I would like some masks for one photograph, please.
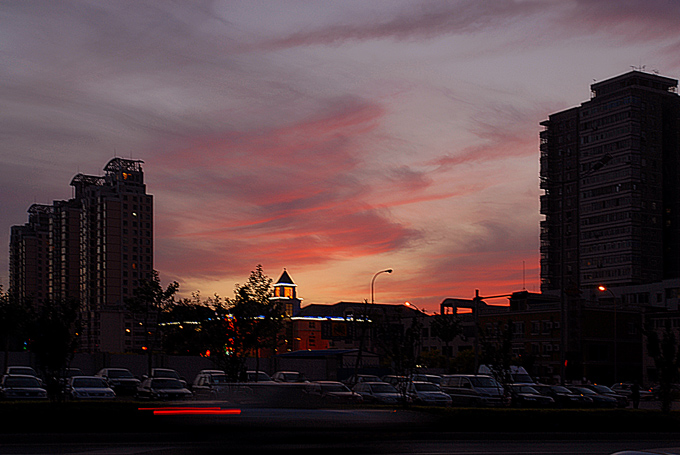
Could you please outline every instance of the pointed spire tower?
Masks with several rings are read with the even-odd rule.
[[[284,307],[286,315],[290,317],[295,315],[299,312],[301,304],[301,299],[298,299],[296,290],[297,286],[292,279],[285,268],[284,269],[282,275],[274,285],[274,291],[272,299],[284,300]]]

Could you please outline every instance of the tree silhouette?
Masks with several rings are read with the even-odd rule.
[[[482,362],[491,370],[492,374],[496,380],[503,388],[506,395],[509,391],[508,386],[512,381],[511,370],[512,360],[512,321],[509,320],[505,323],[499,323],[500,327],[496,325],[488,331],[479,330],[481,341],[482,350],[481,355]]]
[[[36,356],[37,362],[46,382],[46,389],[51,399],[56,400],[63,398],[63,388],[59,381],[62,372],[70,363],[77,348],[79,301],[75,299],[58,300],[48,301],[38,308],[29,329],[30,343],[29,348]]]
[[[272,279],[265,275],[260,264],[251,273],[247,282],[242,285],[236,285],[233,300],[223,299],[217,296],[206,301],[204,306],[210,309],[213,316],[208,320],[204,320],[201,325],[205,345],[210,352],[210,356],[218,367],[224,370],[230,380],[242,380],[245,376],[246,357],[252,353],[256,358],[256,369],[259,369],[259,349],[263,347],[274,346],[284,321],[284,310],[280,301],[269,299],[272,295]]]
[[[260,348],[265,347],[271,347],[273,352],[276,346],[277,336],[282,328],[285,315],[283,307],[280,300],[271,300],[273,293],[272,284],[273,280],[264,274],[262,266],[258,264],[255,270],[251,272],[248,280],[245,284],[235,286],[235,296],[231,303],[231,310],[242,338],[244,351],[253,353],[256,358],[256,370],[259,370]]]
[[[5,353],[4,359],[4,365],[2,371],[5,372],[8,365],[12,337],[18,337],[25,333],[26,323],[30,320],[29,313],[29,306],[24,302],[16,298],[9,292],[4,292],[2,286],[0,286],[0,340],[3,344],[3,348]]]
[[[462,326],[457,316],[452,314],[434,314],[431,324],[431,330],[433,335],[441,340],[446,346],[445,360],[446,364],[445,367],[447,372],[449,371],[450,365],[449,344],[458,336],[462,333]]]
[[[659,396],[663,412],[670,412],[672,404],[672,386],[679,378],[678,369],[680,366],[680,353],[677,348],[676,338],[667,323],[661,340],[657,331],[649,325],[645,331],[647,338],[647,345],[648,353],[654,360],[659,382]]]
[[[145,342],[145,347],[147,351],[147,374],[151,375],[152,363],[152,358],[154,350],[158,348],[159,343],[161,315],[170,309],[174,302],[174,296],[177,292],[179,288],[179,284],[175,281],[171,282],[164,290],[161,284],[159,274],[155,269],[149,279],[140,279],[138,287],[133,290],[133,297],[126,300],[126,305],[128,310],[133,313],[142,315],[143,319]]]

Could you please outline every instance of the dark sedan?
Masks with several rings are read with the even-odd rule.
[[[615,408],[617,405],[617,401],[615,398],[608,396],[599,394],[592,390],[586,387],[582,386],[575,386],[573,387],[569,387],[569,391],[570,390],[585,397],[591,398],[593,402],[593,407],[606,408]]]
[[[47,393],[40,382],[35,376],[25,375],[4,375],[0,384],[0,395],[3,399],[12,400],[20,399],[24,400],[28,399],[41,400],[47,398]]]
[[[617,400],[617,407],[624,408],[628,406],[629,402],[628,398],[625,395],[616,393],[615,391],[610,388],[606,386],[600,385],[588,385],[587,387],[599,394],[609,396]]]
[[[362,396],[352,391],[345,385],[340,382],[332,381],[317,381],[315,382],[307,383],[305,386],[305,393],[312,397],[317,397],[328,403],[339,404],[361,403],[363,400]]]
[[[551,397],[540,394],[536,389],[529,385],[517,384],[513,384],[509,386],[512,405],[518,407],[549,407],[554,406],[555,400]]]
[[[563,386],[557,385],[551,385],[538,384],[531,386],[536,390],[543,395],[551,397],[555,402],[557,407],[564,408],[592,407],[592,399],[579,394],[575,393]]]

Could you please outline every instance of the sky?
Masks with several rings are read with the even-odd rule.
[[[143,160],[147,193],[154,195],[155,265],[164,284],[178,280],[182,297],[195,293],[232,297],[235,284],[244,283],[258,264],[276,281],[285,268],[296,283],[304,304],[371,300],[371,283],[377,271],[393,269],[374,278],[375,303],[411,303],[432,314],[444,299],[507,294],[524,289],[540,292],[539,133],[548,115],[580,104],[590,98],[590,84],[639,68],[677,79],[680,75],[680,0],[462,0],[458,1],[368,0],[175,1],[1,0],[0,11],[0,283],[7,289],[9,227],[26,223],[29,205],[72,198],[71,178],[78,173],[103,176],[103,168],[114,156]]]

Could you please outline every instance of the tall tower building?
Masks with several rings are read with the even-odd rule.
[[[576,107],[550,115],[540,135],[540,173],[542,194],[539,207],[542,215],[540,241],[542,290],[579,290],[603,284],[614,286],[645,284],[680,277],[680,98],[677,93],[678,80],[638,71],[631,72],[591,85],[591,99]]]
[[[10,290],[25,299],[29,298],[39,303],[60,299],[77,298],[80,303],[80,350],[88,352],[123,352],[141,349],[145,338],[133,316],[126,310],[125,299],[132,297],[140,279],[150,278],[153,270],[153,196],[146,194],[141,161],[114,158],[105,166],[105,176],[76,175],[70,183],[74,188],[74,197],[67,201],[54,201],[52,205],[33,205],[29,210],[29,221],[25,226],[12,226],[10,268]]]
[[[150,277],[153,269],[153,200],[151,195],[146,194],[141,161],[115,158],[104,167],[105,176],[99,177],[77,174],[71,182],[75,189],[75,199],[80,207],[80,232],[79,251],[80,277],[79,296],[83,310],[82,315],[83,332],[81,337],[83,349],[92,352],[101,351],[118,352],[133,349],[144,339],[139,333],[135,341],[135,333],[140,331],[125,308],[125,299],[132,297],[140,279]]]
[[[25,225],[11,227],[10,242],[10,288],[13,294],[23,301],[33,304],[39,304],[49,296],[49,272],[50,260],[49,225],[52,212],[52,206],[40,204],[32,204],[28,210],[29,220]]]

